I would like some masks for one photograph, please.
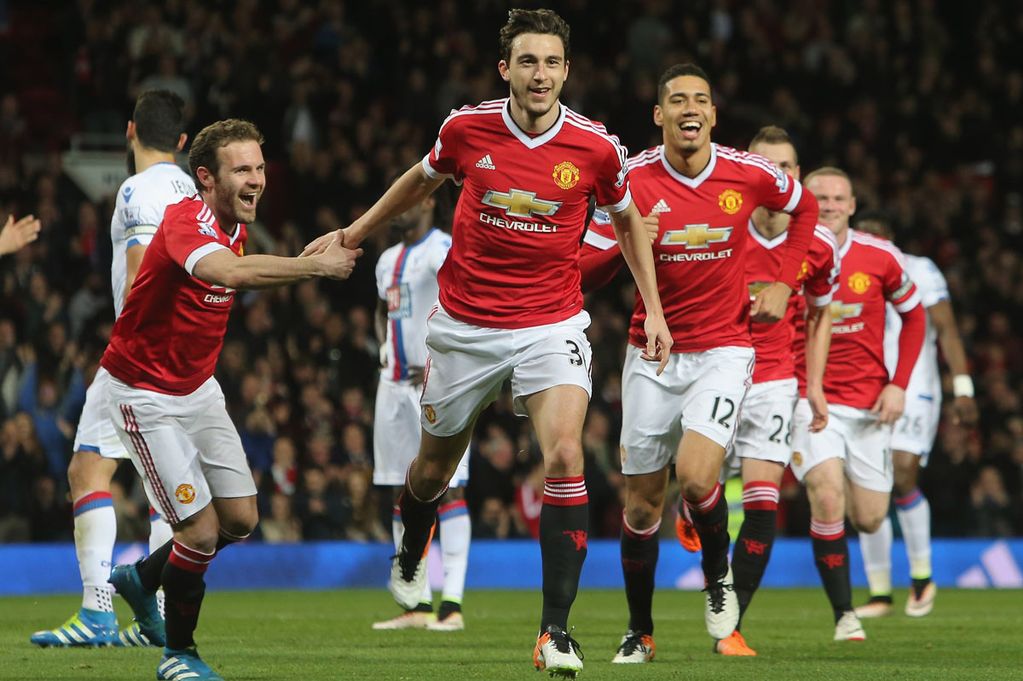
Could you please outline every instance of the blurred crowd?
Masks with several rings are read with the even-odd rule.
[[[122,133],[138,91],[152,87],[172,89],[188,102],[190,136],[215,119],[240,116],[255,121],[266,135],[268,186],[247,251],[293,255],[313,236],[353,220],[373,202],[390,178],[423,157],[450,108],[508,94],[496,73],[497,35],[508,5],[490,0],[411,5],[381,0],[240,0],[212,3],[197,0],[34,2],[0,0],[0,220],[33,212],[44,224],[38,242],[0,262],[0,542],[69,540],[73,531],[65,477],[77,416],[111,327],[109,223],[113,199],[92,203],[62,171],[61,156],[74,133]],[[549,3],[573,25],[570,75],[562,101],[608,126],[634,153],[660,140],[651,118],[659,73],[669,64],[695,60],[711,74],[718,111],[716,141],[742,148],[762,124],[782,125],[794,136],[804,172],[825,164],[841,166],[853,176],[859,206],[888,210],[904,251],[932,257],[946,274],[976,381],[982,419],[979,429],[966,432],[945,418],[921,485],[932,503],[935,535],[1001,536],[1023,533],[1023,199],[1023,16],[1013,0],[981,0],[967,4],[928,0],[865,0],[855,3],[761,0],[625,1],[595,8],[584,0]],[[389,540],[389,492],[372,487],[373,406],[379,353],[371,319],[376,297],[372,265],[389,236],[371,242],[350,282],[308,282],[288,289],[239,295],[217,373],[258,481],[264,540]],[[472,450],[469,498],[475,536],[495,538],[536,535],[543,481],[539,452],[527,421],[514,417],[507,395],[481,417]],[[633,292],[625,276],[591,297],[594,395],[584,434],[593,535],[618,535],[622,486],[617,441],[620,424],[620,371]],[[134,472],[126,463],[115,478],[120,539],[146,534],[145,501]],[[786,532],[806,534],[806,497],[793,485],[784,491]]]

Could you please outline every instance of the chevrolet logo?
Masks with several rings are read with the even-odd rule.
[[[562,202],[537,199],[535,193],[515,189],[511,189],[508,193],[504,193],[489,189],[481,200],[485,204],[497,208],[504,209],[507,215],[514,217],[528,218],[534,215],[541,216],[551,216],[560,208]]]
[[[830,312],[833,323],[845,321],[847,319],[861,317],[864,303],[845,303],[837,300],[830,303]]]
[[[686,225],[684,229],[667,231],[662,238],[661,245],[674,245],[683,244],[688,249],[704,249],[709,248],[709,244],[727,241],[732,233],[732,227],[726,227],[712,228],[705,224],[698,225]]]

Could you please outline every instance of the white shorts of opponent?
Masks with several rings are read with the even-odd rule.
[[[621,441],[622,472],[628,476],[660,471],[674,460],[678,446],[685,431],[692,429],[727,449],[733,442],[744,398],[750,386],[755,351],[748,347],[724,347],[696,353],[672,353],[664,372],[657,377],[658,363],[642,359],[640,349],[631,345],[627,348],[622,380],[623,417]]]
[[[733,445],[729,450],[722,474],[723,480],[741,473],[741,459],[751,459],[775,462],[787,467],[792,455],[792,418],[798,395],[798,386],[795,378],[753,383],[742,404],[741,413]]]
[[[373,481],[375,485],[398,487],[404,485],[407,469],[418,452],[421,440],[420,407],[421,386],[380,379],[376,396],[374,422],[374,464]],[[469,465],[467,448],[449,484],[450,488],[461,486],[468,481]]]
[[[108,413],[108,390],[111,377],[104,367],[99,367],[92,382],[86,392],[86,398],[75,435],[73,452],[85,451],[97,453],[104,458],[113,459],[126,459],[130,457],[120,440]]]
[[[585,332],[590,322],[588,312],[581,311],[569,319],[553,324],[515,329],[502,329],[481,327],[455,320],[439,304],[428,320],[427,344],[429,352],[421,405],[421,423],[424,430],[437,437],[448,437],[463,431],[485,407],[496,399],[505,380],[510,378],[515,414],[526,416],[525,399],[534,394],[559,385],[576,385],[591,395],[591,350]]]
[[[173,526],[201,510],[214,498],[236,498],[256,495],[256,489],[239,436],[226,410],[224,397],[218,382],[211,377],[191,394],[176,396],[129,386],[111,376],[108,395],[108,409],[118,435],[143,481],[150,503]]]
[[[802,482],[810,469],[830,458],[843,459],[846,477],[852,482],[865,489],[881,492],[890,492],[893,484],[893,472],[891,460],[891,445],[892,427],[878,423],[876,415],[866,410],[843,405],[829,405],[829,419],[827,427],[821,433],[811,433],[808,428],[812,420],[812,413],[806,398],[798,399],[793,420],[793,451],[791,467],[797,478]]]
[[[942,394],[939,386],[937,390],[912,393],[907,391],[905,411],[894,427],[891,445],[891,450],[907,452],[921,457],[921,465],[926,467],[928,458],[937,434],[941,414]]]

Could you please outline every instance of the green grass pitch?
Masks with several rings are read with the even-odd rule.
[[[867,642],[833,644],[833,628],[822,590],[802,590],[765,590],[757,595],[743,629],[749,644],[760,652],[758,658],[724,658],[714,655],[703,626],[702,594],[663,590],[655,596],[657,658],[652,664],[622,667],[609,664],[626,623],[625,595],[618,591],[583,590],[576,602],[571,623],[585,655],[585,668],[579,679],[661,679],[733,681],[817,679],[835,681],[1023,679],[1023,592],[940,590],[934,613],[918,621],[901,615],[866,622]],[[533,672],[530,658],[540,609],[538,592],[470,591],[465,604],[467,631],[454,633],[418,631],[374,632],[369,626],[398,612],[385,591],[354,590],[327,592],[211,592],[207,597],[197,637],[201,654],[227,681],[310,681],[354,679],[426,681],[468,679],[547,679]],[[0,598],[0,680],[97,681],[153,679],[159,655],[156,649],[36,649],[27,642],[33,630],[58,625],[77,608],[78,598],[70,596]],[[122,625],[131,620],[123,602],[116,603]]]

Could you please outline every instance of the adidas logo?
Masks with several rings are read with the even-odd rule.
[[[650,212],[651,214],[655,214],[671,212],[671,209],[664,199],[659,199],[657,203],[653,206]]]
[[[477,168],[489,170],[496,170],[496,167],[493,162],[490,155],[488,153],[475,164]]]

